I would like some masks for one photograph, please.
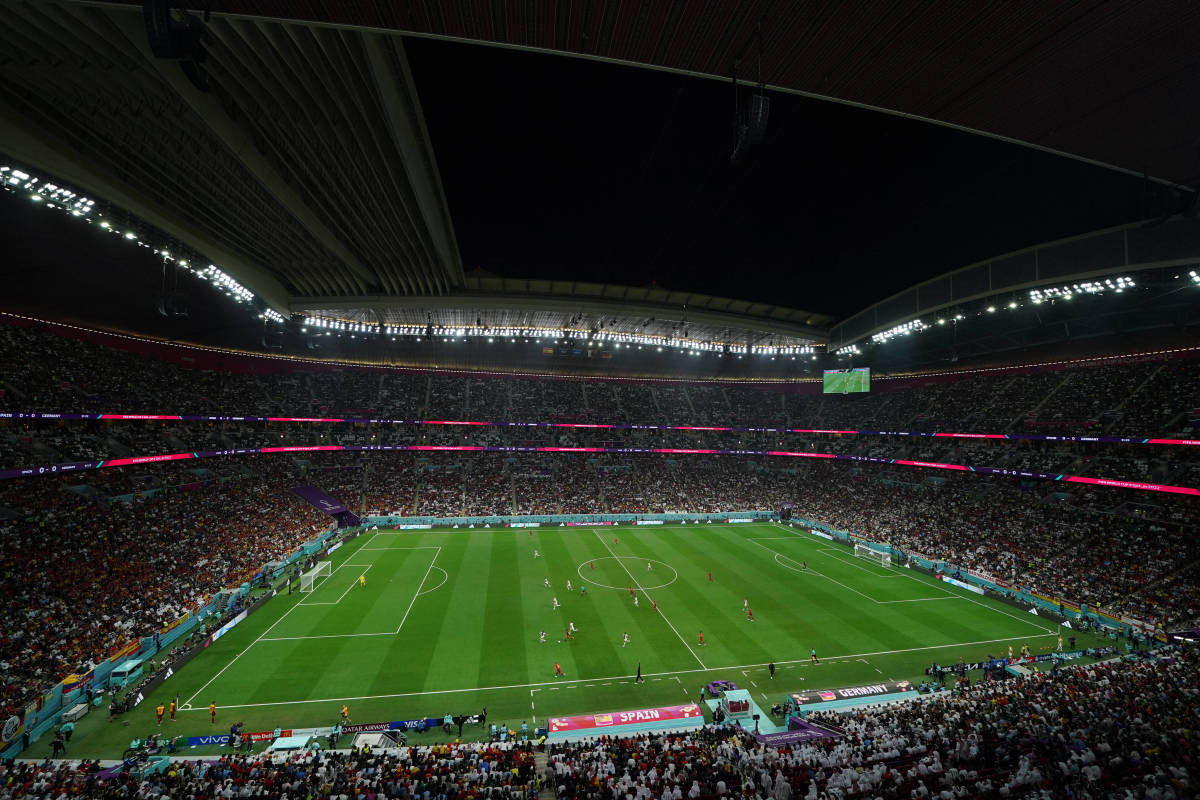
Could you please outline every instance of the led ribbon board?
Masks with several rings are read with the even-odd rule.
[[[5,470],[0,470],[0,479],[6,479],[159,462],[235,455],[330,451],[492,452],[503,453],[535,452],[558,453],[677,454],[700,455],[745,455],[831,459],[950,470],[1109,486],[1121,488],[1200,496],[1199,488],[1120,480],[946,463],[891,459],[880,457],[789,451],[658,448],[430,445],[321,445],[317,446],[291,446],[191,452],[61,464]]]

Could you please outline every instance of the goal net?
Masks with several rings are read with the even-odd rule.
[[[888,552],[883,552],[875,550],[866,545],[855,543],[854,548],[854,556],[872,561],[883,567],[888,567],[891,563],[891,554]]]
[[[319,563],[314,567],[300,576],[300,587],[299,591],[303,593],[314,591],[316,580],[321,577],[331,577],[331,562],[326,560]]]

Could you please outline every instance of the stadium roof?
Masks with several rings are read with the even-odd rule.
[[[145,15],[166,3],[54,1],[0,5],[0,147],[16,161],[65,182],[171,237],[171,248],[209,258],[282,315],[319,316],[365,325],[514,325],[679,335],[716,341],[804,346],[825,342],[832,321],[956,265],[1032,244],[1177,209],[1186,195],[1168,187],[1197,181],[1194,89],[1200,88],[1199,58],[1182,32],[1200,27],[1200,10],[1188,4],[952,6],[905,1],[871,7],[752,3],[533,3],[496,17],[494,5],[481,3],[323,3],[209,0],[202,14]],[[740,77],[764,83],[774,102],[768,137],[741,172],[729,167],[729,80],[738,61]],[[962,133],[951,127],[1070,155],[1076,166]],[[844,105],[838,113],[801,96],[821,97]],[[940,135],[909,117],[949,126]],[[993,217],[985,202],[1003,207],[1009,216]]]
[[[1184,1],[1113,4],[1097,0],[1065,4],[1028,0],[994,5],[896,0],[867,4],[843,3],[812,4],[730,0],[652,2],[525,3],[498,15],[496,4],[479,0],[333,3],[286,0],[206,0],[205,11],[383,30],[563,53],[729,79],[739,59],[743,78],[764,81],[769,87],[913,116],[1001,137],[1188,186],[1200,180],[1197,152],[1200,111],[1192,100],[1200,89],[1200,60],[1192,44],[1200,26],[1200,7]],[[761,67],[756,65],[761,33]]]

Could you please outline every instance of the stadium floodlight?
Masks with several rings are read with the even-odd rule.
[[[929,327],[919,319],[916,319],[894,326],[890,329],[873,334],[871,338],[873,342],[877,344],[886,342],[898,336],[906,335],[926,329]]]
[[[311,569],[300,576],[300,593],[308,593],[313,591],[316,587],[316,580],[321,577],[327,578],[331,577],[331,562],[327,560],[320,562]]]

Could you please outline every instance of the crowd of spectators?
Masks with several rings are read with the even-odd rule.
[[[0,502],[18,518],[0,520],[0,573],[6,577],[0,593],[0,678],[3,682],[5,713],[22,708],[29,699],[68,674],[85,672],[113,648],[154,632],[225,587],[238,585],[265,562],[282,557],[329,526],[327,519],[284,488],[301,482],[297,473],[289,474],[282,461],[263,456],[241,464],[235,475],[187,475],[188,482],[137,494],[125,501],[111,502],[70,491],[72,479],[64,476],[30,479],[3,488],[22,490],[19,503],[6,496]],[[186,475],[172,470],[165,474],[174,481]]]
[[[560,798],[758,798],[762,800],[868,798],[1138,798],[1162,800],[1195,796],[1193,727],[1200,710],[1198,663],[1195,650],[1081,666],[1063,667],[1025,679],[990,681],[908,702],[842,714],[825,712],[809,715],[808,721],[824,725],[837,736],[794,745],[769,747],[731,724],[692,734],[614,738],[551,747],[547,779]]]
[[[114,798],[230,798],[246,797],[303,800],[431,798],[494,798],[498,800],[530,800],[536,797],[538,778],[533,754],[528,744],[508,743],[495,744],[463,743],[405,748],[399,751],[303,751],[292,755],[225,756],[219,759],[176,760],[165,770],[140,779],[124,771],[112,777],[96,762],[25,762],[0,764],[3,795],[14,800],[49,800],[61,797]]]
[[[1190,429],[1200,386],[1200,359],[1131,360],[1070,368],[877,380],[872,393],[823,395],[818,384],[769,385],[493,376],[458,376],[391,369],[331,368],[231,357],[237,371],[198,369],[60,336],[48,328],[0,325],[0,357],[7,367],[0,390],[0,411],[159,413],[462,419],[502,421],[578,421],[632,424],[729,425],[981,432],[1065,432],[1147,436]]]

